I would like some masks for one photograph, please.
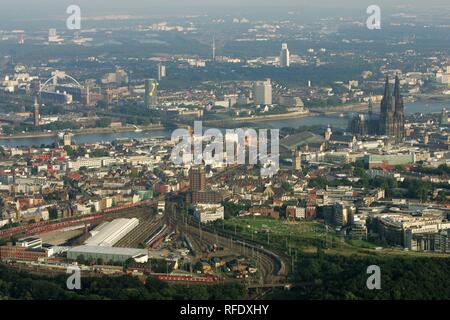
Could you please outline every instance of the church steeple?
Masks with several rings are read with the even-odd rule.
[[[389,83],[389,78],[390,77],[386,76],[384,95],[381,102],[380,109],[380,117],[379,130],[379,134],[389,136],[395,136],[394,121],[394,106],[395,100],[391,93]]]
[[[388,74],[385,79],[385,84],[384,97],[386,97],[390,96],[389,78]]]
[[[368,108],[368,112],[369,120],[372,118],[373,112],[373,102],[372,97],[370,97],[369,102]]]
[[[394,97],[395,109],[394,116],[395,132],[395,136],[397,141],[401,141],[404,137],[405,136],[404,129],[405,120],[404,119],[404,108],[403,99],[400,92],[400,80],[397,74],[395,78],[394,93]]]
[[[400,90],[400,80],[398,76],[395,77],[394,91],[392,92],[389,83],[389,76],[386,76],[385,80],[384,93],[380,106],[380,111],[379,116],[373,114],[373,100],[370,96],[368,108],[368,117],[367,121],[364,117],[354,117],[349,124],[349,130],[356,134],[363,135],[368,134],[376,134],[388,137],[389,138],[395,138],[396,142],[401,142],[405,136],[405,121],[403,99]]]
[[[397,74],[395,77],[394,94],[395,98],[396,97],[400,96],[400,80]]]
[[[390,106],[392,98],[389,85],[389,78],[390,77],[386,76],[384,93],[381,104],[381,110],[380,110],[382,114],[387,112],[391,109]]]
[[[404,107],[403,104],[403,99],[400,92],[400,80],[398,76],[398,74],[395,78],[394,94],[395,100],[395,108],[396,112],[403,112]]]

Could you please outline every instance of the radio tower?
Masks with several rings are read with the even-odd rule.
[[[39,108],[40,106],[38,101],[38,97],[36,95],[34,105],[33,119],[34,125],[35,127],[39,127],[40,123],[40,112]]]
[[[215,61],[216,57],[216,48],[215,41],[215,37],[213,37],[212,50],[212,61]]]

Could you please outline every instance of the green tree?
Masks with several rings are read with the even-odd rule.
[[[54,220],[58,219],[58,212],[57,208],[52,207],[54,208],[49,208],[48,210],[49,214],[49,218],[50,220]]]

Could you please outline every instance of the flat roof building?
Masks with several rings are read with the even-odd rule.
[[[127,219],[125,218],[119,218],[121,219],[116,219],[106,224],[102,224],[91,232],[92,237],[85,241],[85,244],[89,246],[96,246],[111,247],[124,237],[136,227],[137,227],[140,221],[136,218]]]
[[[201,223],[205,223],[221,219],[224,219],[224,207],[220,204],[196,204],[194,214],[196,218],[200,220]]]
[[[145,249],[123,248],[111,247],[93,246],[84,245],[78,246],[72,248],[67,251],[67,258],[71,260],[75,260],[82,256],[87,260],[94,260],[101,259],[105,262],[122,262],[122,263],[131,258],[136,260],[138,262],[144,263],[148,261],[148,251]]]
[[[271,80],[269,79],[264,80],[266,81],[256,81],[254,84],[254,103],[257,105],[272,105],[272,87]]]

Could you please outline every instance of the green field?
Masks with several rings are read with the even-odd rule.
[[[308,251],[318,246],[322,246],[327,241],[332,241],[332,234],[326,232],[324,225],[318,222],[312,221],[302,221],[290,222],[278,220],[266,217],[241,217],[225,220],[225,228],[232,231],[237,230],[235,231],[249,239],[252,239],[266,245],[287,251],[289,248],[294,249],[292,248]]]

